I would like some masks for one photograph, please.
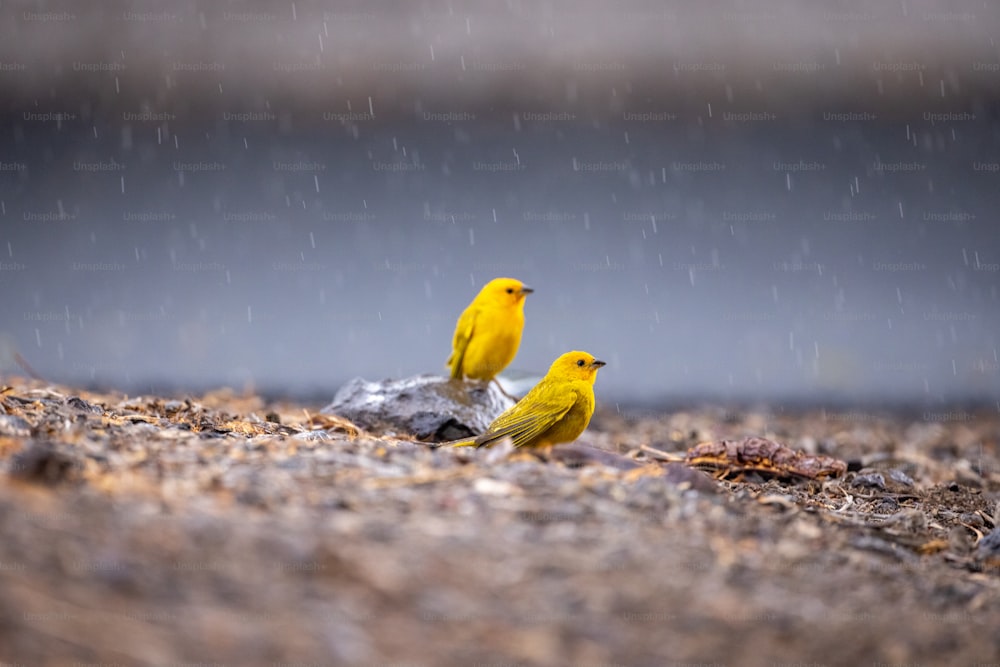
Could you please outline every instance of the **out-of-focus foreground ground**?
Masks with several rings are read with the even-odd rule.
[[[994,529],[1000,480],[999,420],[994,411],[960,410],[934,415],[826,411],[789,414],[761,409],[733,412],[710,408],[627,415],[604,409],[572,452],[606,450],[599,460],[556,457],[547,462],[499,451],[434,450],[400,439],[366,434],[306,406],[220,392],[198,398],[120,397],[10,378],[0,398],[0,582],[0,659],[15,664],[380,664],[667,665],[675,663],[766,665],[788,663],[970,665],[990,661],[1000,650],[1000,551],[978,543]],[[700,472],[678,476],[656,461],[656,452],[681,452],[699,440],[766,435],[791,446],[848,460],[853,471],[828,483],[771,480],[715,481]]]

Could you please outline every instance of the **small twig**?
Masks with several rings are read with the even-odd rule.
[[[672,462],[683,462],[686,458],[685,456],[662,451],[644,444],[640,444],[639,450],[647,454],[651,455],[651,457],[661,461]]]
[[[43,377],[35,371],[25,358],[20,353],[15,351],[13,354],[13,358],[19,367],[35,380],[45,381]]]
[[[854,497],[845,491],[844,490],[844,494],[847,499],[847,501],[842,507],[832,510],[833,512],[842,513],[854,505]]]
[[[983,539],[984,535],[981,531],[969,524],[962,522],[957,522],[961,525],[969,529],[975,533],[977,537],[975,544],[978,544],[979,541]]]
[[[495,383],[500,392],[506,397],[514,401],[515,403],[519,401],[518,397],[513,396],[505,391],[499,381],[494,377],[488,382]]]

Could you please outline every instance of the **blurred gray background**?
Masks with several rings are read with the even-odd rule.
[[[98,10],[79,3],[3,3],[0,13],[0,373],[17,373],[17,350],[47,379],[141,391],[229,386],[303,396],[329,396],[346,380],[443,371],[456,318],[484,281],[503,275],[520,278],[537,290],[527,301],[525,338],[511,370],[541,373],[563,351],[582,348],[609,362],[598,379],[598,400],[651,403],[685,399],[946,402],[999,398],[1000,157],[1000,5],[992,2],[600,2],[400,3],[103,2]]]

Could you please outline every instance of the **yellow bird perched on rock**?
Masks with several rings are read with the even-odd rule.
[[[518,280],[510,278],[496,278],[485,285],[458,319],[453,339],[453,351],[446,364],[450,369],[451,377],[456,379],[469,378],[490,381],[513,360],[519,347],[524,325],[524,310],[525,296],[534,291]]]
[[[593,387],[598,369],[606,364],[586,352],[573,351],[562,355],[554,361],[545,377],[518,402],[494,420],[485,433],[473,439],[444,443],[453,446],[489,446],[506,437],[510,437],[517,448],[545,447],[575,440],[587,427],[595,408]]]

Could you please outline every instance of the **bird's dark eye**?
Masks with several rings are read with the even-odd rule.
[[[581,359],[577,361],[577,365],[581,367],[585,365],[585,361],[582,359]]]
[[[507,288],[506,291],[508,294],[512,294],[514,292],[513,288]]]

